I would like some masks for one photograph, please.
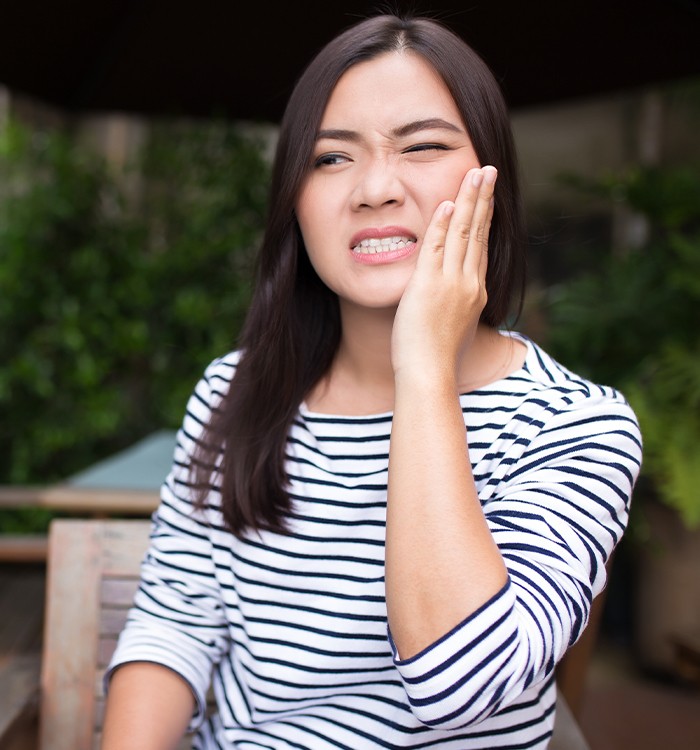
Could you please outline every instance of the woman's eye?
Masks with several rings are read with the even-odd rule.
[[[333,153],[329,153],[318,156],[314,161],[314,167],[316,168],[324,166],[334,166],[345,162],[349,159],[341,154]]]
[[[405,153],[411,153],[418,152],[435,150],[439,150],[443,151],[448,150],[448,147],[442,144],[434,143],[420,143],[422,144],[417,144],[406,149],[405,148]]]

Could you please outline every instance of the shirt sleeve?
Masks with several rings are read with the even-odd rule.
[[[141,581],[132,607],[105,676],[105,689],[114,670],[126,663],[135,661],[156,663],[171,669],[188,683],[195,697],[196,705],[189,729],[194,730],[203,720],[212,667],[229,647],[228,630],[214,568],[208,525],[202,511],[194,508],[188,473],[197,441],[211,413],[212,400],[216,398],[217,372],[216,363],[209,368],[189,399],[183,424],[177,435],[173,466],[162,487],[159,507],[153,515],[149,546],[141,567]]]
[[[592,599],[606,586],[605,564],[626,527],[632,490],[641,465],[641,437],[635,415],[620,394],[603,388],[599,394],[569,397],[545,408],[536,432],[524,442],[525,446],[491,496],[482,502],[487,522],[507,566],[509,578],[502,590],[438,641],[410,659],[402,660],[391,641],[394,658],[414,714],[425,724],[447,730],[480,722],[518,698],[527,688],[546,679],[568,647],[576,641],[587,624]]]

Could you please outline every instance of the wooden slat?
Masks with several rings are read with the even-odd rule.
[[[105,702],[104,692],[102,690],[100,694],[96,699],[93,730],[94,733],[101,732],[104,726]]]
[[[0,563],[10,562],[15,563],[28,563],[43,562],[46,560],[48,545],[48,537],[44,534],[26,535],[4,534],[0,534]]]
[[[139,581],[137,569],[134,576],[129,578],[123,578],[105,577],[101,583],[101,593],[100,595],[102,606],[114,607],[125,606],[131,606]]]
[[[94,676],[94,691],[96,696],[100,697],[104,697],[104,668],[97,670]],[[115,645],[117,641],[113,641],[113,645]]]
[[[85,521],[58,521],[51,522],[47,590],[47,627],[45,631],[42,672],[42,692],[40,734],[41,748],[56,750],[89,750],[92,745],[94,705],[93,675],[95,670],[97,645],[96,641],[99,613],[100,548],[99,528]]]
[[[14,486],[10,485],[0,486],[0,508],[37,507],[84,515],[126,515],[147,516],[158,506],[159,490],[109,489],[80,487],[66,484],[48,487]]]
[[[141,520],[130,520],[116,521],[100,524],[101,544],[101,563],[102,575],[112,577],[138,578],[141,562],[147,549],[150,530],[150,525]]]
[[[119,634],[123,628],[127,618],[128,608],[102,608],[100,612],[99,638],[112,638]]]

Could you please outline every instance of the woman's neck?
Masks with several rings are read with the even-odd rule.
[[[391,361],[391,334],[396,309],[372,309],[360,307],[341,302],[341,321],[342,331],[340,345],[330,369],[307,397],[306,405],[314,411],[338,414],[358,415],[384,412],[393,409],[394,387],[394,376]]]
[[[342,335],[338,351],[329,371],[306,398],[306,405],[310,410],[322,413],[356,416],[393,411],[394,399],[394,374],[391,362],[391,340],[395,309],[373,309],[341,304]],[[480,324],[473,342],[458,368],[457,379],[459,391],[463,393],[482,387],[519,369],[525,358],[526,348],[520,341],[501,335],[493,328]]]

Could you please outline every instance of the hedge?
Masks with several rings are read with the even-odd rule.
[[[32,131],[12,121],[0,131],[0,468],[0,484],[46,484],[63,479],[151,432],[179,424],[188,394],[210,360],[233,347],[250,294],[251,258],[261,235],[269,174],[262,143],[246,135],[234,124],[214,122],[153,126],[147,146],[125,174],[113,174],[104,158],[90,152],[67,133]],[[0,527],[16,527],[17,519],[0,518]]]

